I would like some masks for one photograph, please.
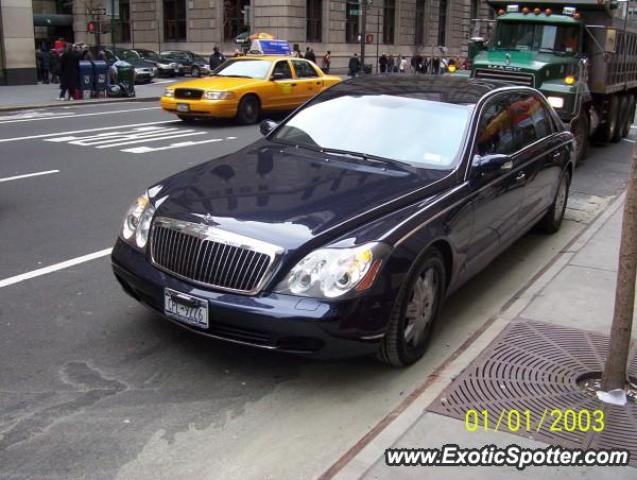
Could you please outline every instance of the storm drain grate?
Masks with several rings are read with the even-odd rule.
[[[426,410],[463,420],[468,410],[487,411],[489,416],[489,430],[495,430],[501,411],[506,412],[499,431],[505,431],[551,444],[574,448],[623,448],[631,451],[631,465],[637,466],[637,403],[630,402],[624,407],[611,406],[599,401],[592,392],[585,392],[577,383],[593,372],[602,372],[608,347],[608,337],[590,332],[538,322],[513,321],[494,340],[439,396]],[[542,429],[536,430],[544,412],[555,410],[603,410],[605,427],[602,432],[574,430],[566,431],[562,420],[555,425],[563,431],[553,431],[549,428],[558,415],[545,416]],[[508,428],[506,416],[510,410],[529,411],[528,421],[523,413],[520,429],[515,433]],[[637,356],[633,356],[629,366],[629,376],[637,377]],[[515,415],[512,420],[514,429],[517,425]],[[480,416],[482,430],[485,425]],[[572,421],[567,426],[572,427]]]

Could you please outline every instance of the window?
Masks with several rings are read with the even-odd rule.
[[[477,139],[477,153],[482,156],[493,154],[508,154],[512,153],[516,150],[513,135],[511,110],[510,112],[509,105],[513,102],[509,96],[492,104],[485,109],[480,120],[479,125]]]
[[[273,76],[278,80],[285,80],[292,79],[292,72],[288,61],[280,61],[276,63],[276,64],[273,70]]]
[[[307,19],[306,34],[306,38],[308,42],[322,42],[322,0],[306,0],[306,15]]]
[[[187,37],[186,32],[186,0],[163,0],[164,39],[168,41],[185,41]]]
[[[550,119],[550,115],[539,98],[532,95],[517,95],[510,106],[513,130],[516,147],[516,151],[540,139],[545,137],[551,133]]]
[[[119,0],[119,20],[114,25],[114,31],[113,31],[116,43],[126,43],[131,42],[131,32],[130,9],[130,0]]]
[[[425,0],[416,0],[415,25],[415,45],[425,45]]]
[[[265,79],[267,76],[272,64],[270,60],[250,59],[231,59],[222,64],[215,72],[215,75],[220,76],[230,76],[252,78]]]
[[[471,7],[470,16],[471,14],[470,20],[480,19],[479,18],[479,13],[480,1],[478,0],[471,0]]]
[[[440,0],[439,10],[438,33],[438,46],[446,46],[446,35],[447,13],[448,7],[447,0]]]
[[[224,40],[233,40],[237,35],[250,30],[249,19],[250,0],[224,0]]]
[[[313,67],[307,62],[299,60],[294,60],[292,61],[295,71],[297,78],[309,78],[318,77],[317,73]]]
[[[358,0],[348,0],[346,4],[346,21],[345,19],[346,41],[348,43],[356,43],[360,40],[358,38],[359,32],[359,14],[360,10]]]
[[[384,0],[383,9],[383,43],[388,44],[394,44],[395,15],[396,6],[395,5],[395,0]]]
[[[546,25],[533,23],[513,22],[503,22],[497,27],[495,44],[497,48],[530,51],[540,51],[572,53],[578,51],[579,41],[579,26],[566,26]]]

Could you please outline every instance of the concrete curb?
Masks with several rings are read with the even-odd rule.
[[[159,101],[161,97],[157,96],[152,97],[134,97],[114,98],[100,99],[80,100],[69,102],[58,102],[46,104],[28,105],[4,106],[0,107],[0,112],[8,112],[15,111],[32,110],[64,106],[77,105],[85,105],[108,104],[123,102],[144,102]]]
[[[455,351],[419,386],[381,420],[319,477],[319,480],[359,480],[383,455],[385,450],[401,438],[422,415],[427,407],[482,350],[506,327],[515,316],[522,312],[547,285],[609,220],[623,204],[626,193],[622,193],[613,200],[608,207],[597,214],[592,222],[567,243],[566,248],[558,253],[525,285],[508,301],[498,313],[489,319],[476,331]]]

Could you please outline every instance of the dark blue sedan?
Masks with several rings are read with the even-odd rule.
[[[452,77],[389,76],[353,79],[334,86],[303,105],[279,125],[265,120],[260,127],[265,137],[231,155],[212,160],[161,181],[141,195],[127,213],[111,258],[115,275],[128,294],[180,326],[207,336],[262,348],[325,357],[375,353],[382,361],[403,367],[422,357],[446,296],[490,263],[496,256],[537,223],[548,233],[558,231],[563,218],[573,169],[574,140],[540,92],[530,88]]]

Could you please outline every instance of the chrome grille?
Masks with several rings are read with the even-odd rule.
[[[196,89],[180,88],[176,88],[174,94],[175,98],[180,99],[184,99],[197,100],[201,99],[203,94],[203,90]]]
[[[534,87],[534,78],[533,74],[527,73],[502,70],[484,69],[476,69],[475,78],[491,80],[507,81],[519,85]]]
[[[209,226],[159,217],[154,220],[150,244],[152,261],[157,266],[170,273],[202,285],[232,291],[246,293],[257,293],[266,281],[275,258],[282,251],[278,247],[217,229]]]

